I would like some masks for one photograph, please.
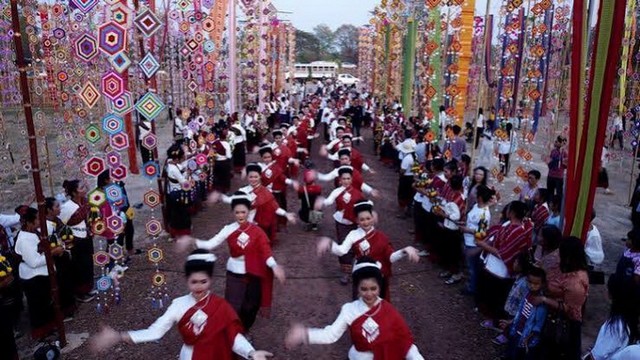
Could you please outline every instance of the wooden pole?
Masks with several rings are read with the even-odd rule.
[[[22,103],[25,114],[26,125],[28,134],[31,168],[38,208],[38,212],[41,230],[39,234],[40,240],[40,244],[44,250],[49,278],[57,328],[59,337],[60,346],[63,347],[67,345],[62,313],[59,304],[58,286],[56,279],[54,265],[49,246],[46,222],[45,198],[43,194],[40,172],[37,144],[27,72],[27,66],[24,56],[18,8],[18,0],[11,0],[11,19],[12,17],[13,39],[16,56],[16,63],[19,73],[20,88],[22,95]]]

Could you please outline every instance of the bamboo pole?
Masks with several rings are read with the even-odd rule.
[[[28,79],[27,76],[27,66],[24,56],[18,8],[18,0],[10,0],[13,33],[13,40],[16,56],[16,63],[19,73],[20,88],[22,95],[22,103],[24,110],[29,143],[29,148],[31,163],[31,168],[36,198],[38,206],[38,212],[41,230],[39,234],[40,244],[44,251],[51,289],[51,295],[53,302],[54,311],[60,344],[61,348],[67,344],[63,319],[63,315],[60,308],[59,297],[54,265],[51,255],[51,247],[49,247],[46,220],[45,198],[43,193],[40,172],[37,144]]]

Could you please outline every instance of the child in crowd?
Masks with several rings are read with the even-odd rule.
[[[546,224],[555,226],[559,228],[560,228],[560,216],[561,204],[562,200],[560,196],[556,195],[554,196],[553,196],[549,205],[550,214]]]
[[[527,182],[524,185],[519,195],[519,200],[526,203],[530,211],[534,206],[536,204],[534,198],[538,189],[539,181],[541,177],[541,173],[537,170],[532,170],[528,172]]]
[[[533,206],[531,214],[531,218],[534,224],[533,241],[534,245],[537,245],[537,236],[539,231],[547,222],[551,214],[549,206],[546,201],[547,195],[547,188],[538,188],[533,198]]]
[[[539,359],[539,346],[541,332],[544,326],[547,314],[547,309],[544,303],[535,306],[535,297],[543,296],[546,282],[546,274],[543,269],[535,267],[531,267],[527,276],[527,284],[528,290],[521,302],[517,313],[512,321],[504,322],[503,325],[509,325],[509,341],[506,355],[506,359],[511,360],[532,360]]]
[[[587,256],[588,264],[591,268],[592,267],[599,265],[603,263],[605,256],[602,244],[602,238],[598,229],[593,223],[596,216],[595,210],[592,210],[592,214],[588,232],[587,233],[587,239],[585,243],[585,252]]]
[[[528,275],[532,266],[531,260],[529,252],[524,252],[520,253],[513,265],[514,273],[516,279],[510,291],[505,304],[504,309],[509,318],[505,320],[500,320],[500,324],[506,324],[514,319],[517,314],[521,303],[528,292]],[[506,332],[497,336],[491,341],[497,345],[505,345],[508,341],[508,332]]]

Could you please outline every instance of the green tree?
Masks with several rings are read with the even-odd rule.
[[[320,58],[324,60],[330,59],[336,55],[335,40],[335,34],[328,25],[324,24],[320,24],[313,29],[315,37],[318,39],[320,47]]]
[[[296,58],[299,63],[311,63],[309,62],[320,60],[320,43],[315,35],[311,33],[299,30],[296,30]]]
[[[359,29],[355,26],[350,24],[344,24],[337,28],[334,34],[335,39],[334,42],[339,54],[339,59],[344,63],[350,63],[355,64],[357,63],[358,55]]]

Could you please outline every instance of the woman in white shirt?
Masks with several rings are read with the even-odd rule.
[[[477,150],[480,140],[480,139],[483,135],[484,131],[484,125],[485,119],[483,113],[483,109],[479,108],[478,116],[476,120],[476,122],[475,129],[476,127],[475,144],[474,146]]]
[[[54,258],[59,297],[61,310],[65,316],[65,320],[71,320],[76,309],[76,303],[73,291],[73,273],[71,253],[70,251],[73,247],[73,239],[70,239],[70,229],[66,227],[59,217],[61,209],[59,201],[52,197],[46,197],[45,204],[47,231],[49,238],[49,243],[52,248],[57,246],[61,247],[65,250],[61,255]]]
[[[513,124],[508,123],[505,130],[506,136],[498,140],[498,151],[500,159],[501,172],[504,176],[508,176],[508,174],[510,167],[510,155],[516,151],[517,147],[517,135],[513,129]]]
[[[191,233],[191,217],[187,209],[187,205],[189,202],[189,193],[183,190],[189,187],[190,181],[184,173],[186,170],[185,153],[181,145],[177,144],[173,144],[167,151],[167,161],[165,169],[167,201],[167,208],[169,216],[169,232],[174,239],[182,235],[187,235]]]
[[[638,325],[637,304],[634,303],[633,297],[628,295],[627,285],[623,279],[615,274],[610,276],[607,284],[608,294],[611,301],[611,306],[609,318],[605,322],[600,329],[594,346],[590,353],[591,359],[596,360],[616,360],[620,359],[621,354],[628,345],[633,344],[638,340]]]
[[[383,299],[385,294],[381,293],[383,278],[380,264],[367,257],[362,257],[354,268],[353,277],[358,289],[358,299],[354,301],[343,305],[339,314],[334,323],[323,328],[307,328],[300,324],[293,325],[286,336],[285,343],[289,349],[304,344],[327,344],[336,343],[348,329],[353,343],[347,357],[352,360],[395,359],[424,360],[413,340],[413,335],[400,313],[389,303]]]
[[[274,355],[265,351],[255,350],[242,333],[242,325],[235,312],[225,300],[211,293],[212,278],[215,256],[204,250],[195,250],[187,259],[185,266],[185,273],[189,294],[173,300],[167,311],[148,328],[143,330],[119,332],[109,327],[104,327],[100,333],[93,336],[90,341],[92,350],[97,352],[105,350],[121,342],[126,342],[135,344],[148,342],[159,341],[175,324],[184,342],[179,356],[179,360],[191,360],[210,359],[215,354],[223,359],[232,359],[235,353],[245,359],[263,360]]]
[[[28,308],[32,339],[39,340],[49,335],[55,328],[54,313],[50,289],[49,276],[46,258],[38,234],[40,223],[37,209],[27,208],[21,216],[23,226],[16,239],[15,253],[21,257],[19,268],[19,274],[24,292],[26,296]],[[51,256],[61,256],[65,250],[60,246],[50,248]]]
[[[94,299],[97,293],[93,288],[94,284],[94,264],[93,259],[94,249],[93,240],[88,228],[87,221],[89,215],[90,209],[87,198],[87,189],[86,184],[77,180],[65,180],[62,185],[66,194],[69,199],[61,205],[60,214],[59,216],[63,223],[70,228],[73,236],[73,244],[71,249],[72,267],[72,271],[74,275],[74,290],[77,300],[83,302],[89,302]]]
[[[399,151],[403,155],[400,166],[400,174],[397,193],[399,209],[401,213],[399,217],[405,218],[409,216],[408,211],[408,206],[412,201],[416,191],[413,189],[414,175],[413,168],[416,161],[416,156],[415,152],[416,148],[416,142],[412,139],[407,139],[397,147]]]
[[[460,223],[460,229],[464,235],[464,251],[466,263],[469,270],[469,279],[466,290],[467,294],[475,294],[478,278],[477,268],[480,260],[479,256],[482,251],[475,243],[476,235],[482,236],[482,232],[486,230],[491,222],[491,215],[490,206],[492,203],[495,192],[484,185],[478,185],[477,190],[477,202],[467,214],[465,222]]]
[[[254,323],[258,312],[262,309],[262,314],[268,316],[270,312],[272,298],[274,277],[284,284],[285,279],[285,271],[276,261],[272,255],[271,244],[267,235],[261,227],[250,220],[251,199],[246,193],[236,192],[231,198],[231,208],[235,218],[234,222],[224,227],[214,236],[207,240],[200,240],[186,236],[179,240],[179,250],[193,246],[210,251],[215,249],[224,243],[228,244],[230,256],[227,263],[227,274],[225,292],[225,298],[238,314],[245,330],[249,330]]]

